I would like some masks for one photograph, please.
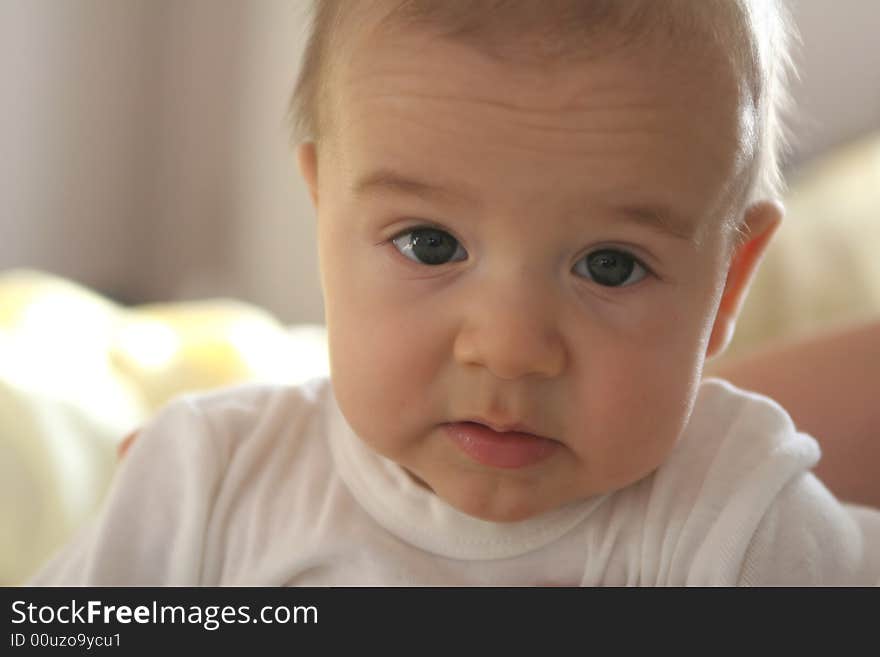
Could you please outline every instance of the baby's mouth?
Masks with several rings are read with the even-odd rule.
[[[443,427],[451,441],[469,457],[480,464],[496,468],[514,469],[527,467],[539,463],[552,455],[561,446],[558,442],[524,430],[520,425],[514,425],[503,430],[498,430],[481,422],[471,420],[447,423]]]

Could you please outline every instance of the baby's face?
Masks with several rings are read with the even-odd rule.
[[[351,56],[333,78],[333,132],[321,146],[315,172],[310,147],[301,149],[300,160],[318,206],[320,255],[334,387],[341,409],[356,433],[375,450],[396,462],[449,503],[472,516],[502,521],[523,519],[590,496],[626,486],[650,473],[666,458],[689,417],[725,284],[734,234],[727,224],[738,205],[740,102],[733,80],[707,57],[687,57],[639,45],[574,65],[537,70],[488,58],[468,47],[412,31],[351,44]]]

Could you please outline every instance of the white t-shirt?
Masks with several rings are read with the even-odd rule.
[[[248,386],[183,398],[169,405],[145,428],[122,463],[100,514],[29,583],[33,585],[393,585],[465,586],[600,585],[872,585],[880,581],[880,511],[840,504],[809,471],[820,456],[813,438],[796,432],[788,415],[775,402],[714,379],[703,382],[691,421],[666,461],[657,471],[631,486],[517,523],[493,523],[467,516],[417,484],[396,464],[371,451],[355,436],[338,409],[328,380],[320,378],[298,387]]]

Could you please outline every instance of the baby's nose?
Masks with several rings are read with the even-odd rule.
[[[551,300],[534,290],[526,293],[520,291],[501,293],[487,291],[483,299],[471,304],[455,339],[454,352],[456,361],[463,365],[484,367],[499,379],[512,380],[529,376],[548,378],[557,377],[565,368],[566,352]]]

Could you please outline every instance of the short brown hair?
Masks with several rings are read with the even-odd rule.
[[[781,193],[780,159],[787,142],[782,116],[788,106],[787,80],[792,69],[789,47],[794,33],[792,22],[780,0],[541,0],[312,0],[310,29],[302,64],[290,104],[290,117],[295,141],[320,141],[327,128],[327,117],[322,105],[327,96],[327,70],[334,40],[356,5],[382,7],[381,24],[402,28],[420,26],[438,29],[444,36],[470,44],[494,55],[531,62],[570,58],[589,51],[594,36],[600,32],[621,37],[621,43],[660,33],[672,44],[698,37],[712,40],[725,49],[738,76],[750,86],[758,115],[749,199],[775,197]]]

